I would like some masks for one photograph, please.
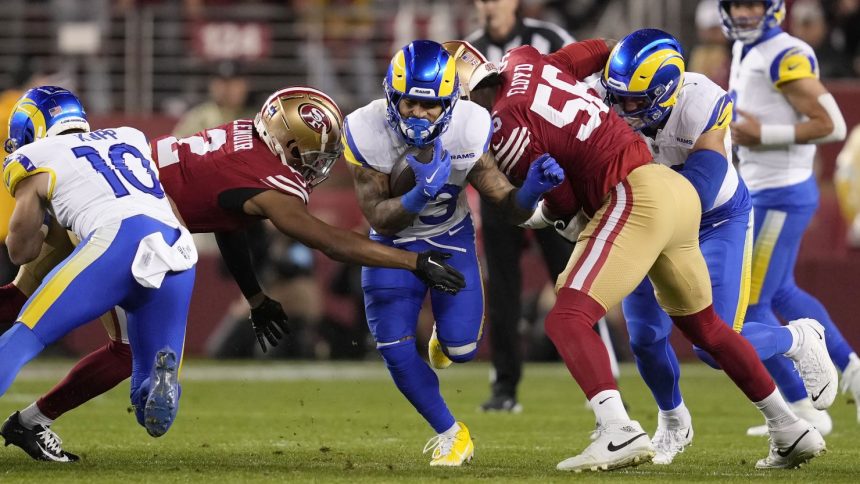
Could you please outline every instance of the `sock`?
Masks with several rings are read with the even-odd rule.
[[[808,395],[802,380],[796,370],[794,364],[790,359],[783,355],[777,355],[763,362],[785,399],[789,402],[795,402],[808,397]]]
[[[769,396],[759,401],[754,402],[755,406],[760,410],[765,417],[767,422],[768,428],[772,430],[781,428],[794,423],[800,420],[791,410],[778,391],[774,390]]]
[[[600,318],[605,314],[605,310],[596,301],[580,291],[568,288],[561,288],[558,293],[556,303],[546,318],[545,329],[547,336],[551,339],[572,375],[589,400],[603,390],[617,390],[617,384],[612,374],[611,365],[606,347],[598,334],[594,332],[593,327]]]
[[[670,426],[670,422],[673,420],[679,422],[681,427],[691,426],[691,415],[684,402],[683,401],[673,409],[667,410],[660,409],[658,413],[658,428]]]
[[[379,348],[381,354],[397,387],[401,392],[432,427],[438,435],[450,429],[457,423],[441,396],[438,378],[435,373],[419,355],[414,339]]]
[[[453,438],[461,428],[459,424],[455,422],[451,427],[443,432],[441,433],[447,437],[449,437]]]
[[[749,342],[733,330],[717,316],[712,305],[697,313],[685,316],[672,316],[673,322],[682,331],[689,341],[707,351],[719,364],[725,372],[746,395],[752,401],[760,401],[775,391],[775,385]]]
[[[784,335],[788,332],[788,336],[783,336],[783,340],[790,338],[790,343],[786,345],[784,340],[780,348],[787,346],[787,349],[780,352],[788,356],[793,356],[799,349],[803,342],[803,336],[797,328],[792,326],[786,326],[779,329],[785,330],[779,332],[780,335]]]
[[[784,326],[776,326],[755,322],[746,322],[743,327],[741,334],[744,338],[748,340],[755,350],[760,360],[764,361],[777,355],[784,354],[789,351],[798,340],[796,329]]]
[[[660,410],[668,410],[677,407],[682,401],[679,384],[680,370],[677,358],[667,337],[652,343],[646,343],[630,342],[639,372],[652,394]]]
[[[30,429],[38,425],[43,425],[47,427],[51,426],[54,420],[44,415],[39,409],[35,402],[24,409],[20,411],[19,418],[20,422],[25,428]]]
[[[132,355],[129,345],[120,342],[112,341],[103,347],[96,350],[79,361],[67,375],[64,379],[36,402],[40,410],[46,417],[55,420],[60,416],[99,395],[108,391],[129,377],[132,371]]]
[[[614,421],[628,421],[630,418],[625,409],[619,391],[615,389],[601,391],[589,400],[591,407],[595,414],[596,420],[599,425]]]

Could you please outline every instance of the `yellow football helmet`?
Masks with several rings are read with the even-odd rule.
[[[460,83],[460,95],[462,99],[469,99],[472,91],[481,81],[492,74],[498,74],[499,70],[497,66],[491,62],[473,46],[468,42],[460,40],[446,41],[442,45],[449,54],[455,59],[457,72]]]
[[[322,92],[308,87],[292,87],[277,91],[268,98],[254,120],[255,127],[259,135],[273,153],[281,158],[284,164],[297,168],[303,175],[309,187],[314,187],[326,179],[334,162],[340,157],[343,150],[340,139],[343,126],[343,116],[337,104],[328,96]]]

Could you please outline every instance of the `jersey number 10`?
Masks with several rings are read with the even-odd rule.
[[[133,146],[125,143],[119,143],[110,146],[108,151],[111,164],[106,161],[96,149],[90,146],[81,146],[71,149],[76,157],[86,159],[97,172],[102,175],[112,189],[116,197],[120,198],[131,194],[120,179],[117,172],[133,187],[138,190],[160,199],[164,197],[164,192],[155,172],[151,168],[149,159]],[[130,155],[140,161],[143,169],[147,172],[150,177],[151,186],[148,186],[137,177],[126,164],[124,155]]]

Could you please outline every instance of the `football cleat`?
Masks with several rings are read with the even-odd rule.
[[[560,462],[557,466],[557,470],[578,472],[587,471],[603,471],[638,465],[649,461],[654,457],[655,453],[648,435],[637,421],[628,420],[622,421],[609,422],[598,427],[595,437],[590,445],[580,454]]]
[[[479,406],[479,411],[486,412],[506,412],[516,414],[522,413],[522,405],[518,403],[515,397],[502,394],[493,394],[491,397]]]
[[[662,414],[658,415],[658,427],[651,441],[653,447],[656,453],[652,461],[654,464],[667,465],[671,463],[677,454],[684,452],[685,448],[691,445],[694,434],[689,413],[687,413],[687,418],[675,417],[667,417]]]
[[[461,422],[457,422],[460,428],[452,438],[443,434],[439,434],[430,439],[424,447],[423,453],[432,452],[430,466],[460,466],[471,461],[474,454],[474,445],[467,427]]]
[[[796,468],[813,458],[826,452],[825,442],[818,430],[804,420],[800,419],[782,429],[770,431],[770,451],[768,456],[756,462],[756,469]]]
[[[168,431],[176,416],[178,409],[178,403],[180,391],[178,381],[178,363],[176,354],[168,347],[156,353],[155,362],[150,380],[150,391],[144,409],[144,426],[149,434],[154,437],[160,437]]]
[[[79,456],[62,450],[62,439],[47,426],[37,425],[29,430],[20,423],[20,412],[16,411],[3,423],[0,433],[5,439],[5,446],[14,445],[22,449],[31,457],[36,460],[59,462],[75,462],[79,460]]]
[[[852,353],[850,356],[849,362],[842,374],[842,393],[851,393],[857,407],[857,419],[860,424],[860,359],[856,354]]]
[[[792,321],[788,323],[795,328],[802,338],[799,347],[794,351],[785,355],[792,359],[810,398],[813,407],[820,410],[828,409],[834,401],[837,393],[838,379],[838,373],[829,356],[825,342],[825,332],[823,327],[817,320],[805,318]]]
[[[434,324],[432,333],[428,345],[428,359],[432,367],[436,369],[446,369],[453,363],[444,352],[441,343],[437,337],[436,326]]]
[[[818,410],[813,407],[809,397],[795,402],[789,403],[789,406],[795,415],[813,425],[819,432],[823,436],[827,436],[832,432],[833,426],[832,420],[828,412],[823,410]],[[747,436],[766,436],[770,433],[766,424],[752,427],[747,430]]]

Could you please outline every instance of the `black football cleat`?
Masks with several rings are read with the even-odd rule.
[[[3,423],[0,433],[5,440],[5,446],[14,445],[20,448],[35,460],[58,462],[75,462],[80,460],[79,456],[62,450],[62,439],[48,427],[43,425],[37,425],[29,430],[20,423],[20,412],[16,411]]]
[[[522,412],[522,406],[517,401],[515,397],[502,394],[494,394],[486,401],[480,405],[479,410],[483,412],[504,412],[518,414]]]

